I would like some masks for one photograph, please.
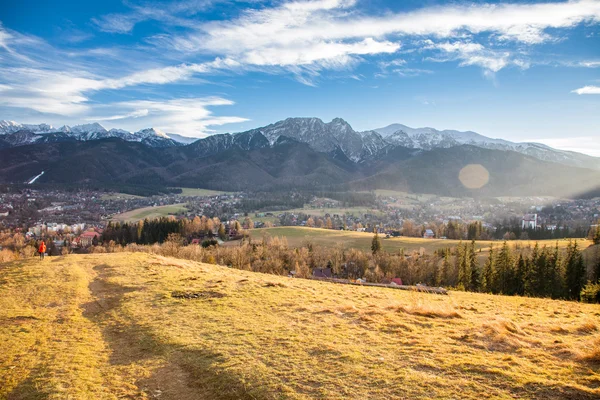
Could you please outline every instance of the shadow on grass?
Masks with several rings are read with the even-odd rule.
[[[36,386],[35,380],[31,376],[20,383],[10,392],[6,398],[8,400],[41,400],[49,398],[48,394],[40,392]]]
[[[99,265],[94,268],[100,275],[88,286],[95,300],[84,305],[84,316],[101,327],[103,336],[111,349],[110,364],[115,365],[126,365],[153,358],[159,358],[166,361],[166,365],[155,370],[150,377],[139,379],[136,383],[140,390],[163,399],[220,399],[224,400],[235,399],[266,399],[280,397],[260,387],[259,382],[248,382],[242,377],[227,371],[222,365],[227,361],[222,355],[211,350],[191,348],[169,342],[159,337],[149,328],[142,325],[119,313],[120,304],[125,294],[140,289],[133,287],[126,287],[105,281],[110,275],[110,267],[106,265]]]
[[[600,398],[598,391],[591,391],[583,390],[579,388],[571,386],[562,386],[554,385],[556,386],[545,385],[538,383],[530,383],[525,386],[529,396],[536,399],[567,400],[591,400]]]

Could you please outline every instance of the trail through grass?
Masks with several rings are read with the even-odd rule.
[[[0,264],[0,399],[118,399],[293,399],[480,398],[592,399],[600,397],[600,367],[598,355],[600,306],[569,302],[453,292],[447,297],[379,288],[341,285],[262,274],[139,253],[116,253],[47,258],[43,263],[35,259]]]

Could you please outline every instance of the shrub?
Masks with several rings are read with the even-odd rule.
[[[212,246],[216,246],[218,245],[218,241],[215,239],[207,239],[202,242],[202,246],[203,248],[207,248]]]
[[[593,283],[588,281],[588,282],[581,291],[580,296],[582,302],[591,303],[600,303],[600,283]]]

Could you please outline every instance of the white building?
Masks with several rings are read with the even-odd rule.
[[[523,217],[522,222],[522,229],[537,229],[538,221],[538,215],[536,214],[527,214]]]

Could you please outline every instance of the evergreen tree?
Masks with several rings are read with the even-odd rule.
[[[470,273],[469,269],[470,265],[468,262],[468,247],[465,243],[464,249],[461,241],[458,246],[457,250],[458,266],[458,287],[463,290],[469,290],[470,286]]]
[[[524,286],[524,294],[531,296],[538,296],[539,290],[541,284],[537,270],[538,263],[539,257],[539,246],[537,242],[536,242],[530,257],[528,258]]]
[[[581,291],[584,285],[586,271],[581,252],[579,250],[577,242],[570,241],[567,247],[565,263],[564,261],[565,270],[566,297],[569,299],[579,299]]]
[[[449,252],[445,251],[441,267],[437,270],[437,272],[435,280],[435,285],[439,287],[440,286],[447,284],[447,276],[449,269],[450,265],[449,256]]]
[[[372,240],[371,249],[373,255],[375,255],[379,253],[382,249],[382,246],[381,241],[378,235],[377,231],[375,231],[375,234]]]
[[[512,264],[511,252],[506,241],[504,241],[503,245],[500,250],[495,261],[496,269],[496,273],[493,292],[498,293],[505,294],[509,293],[509,286],[512,279],[512,275],[513,271]]]
[[[558,246],[558,242],[557,242],[551,255],[549,259],[549,264],[547,269],[548,287],[549,294],[553,299],[560,298],[564,295],[563,282],[563,275],[559,249]]]
[[[495,267],[494,256],[494,248],[491,244],[488,258],[484,266],[481,279],[481,285],[482,291],[487,293],[494,292]]]
[[[516,264],[514,279],[514,293],[518,295],[523,295],[525,292],[525,281],[527,274],[527,260],[524,258],[522,253],[520,253],[518,260]]]
[[[472,240],[469,249],[468,267],[467,270],[470,274],[469,280],[470,279],[469,285],[471,291],[479,291],[481,282],[480,281],[480,274],[479,267],[476,256],[475,245],[475,240]]]

